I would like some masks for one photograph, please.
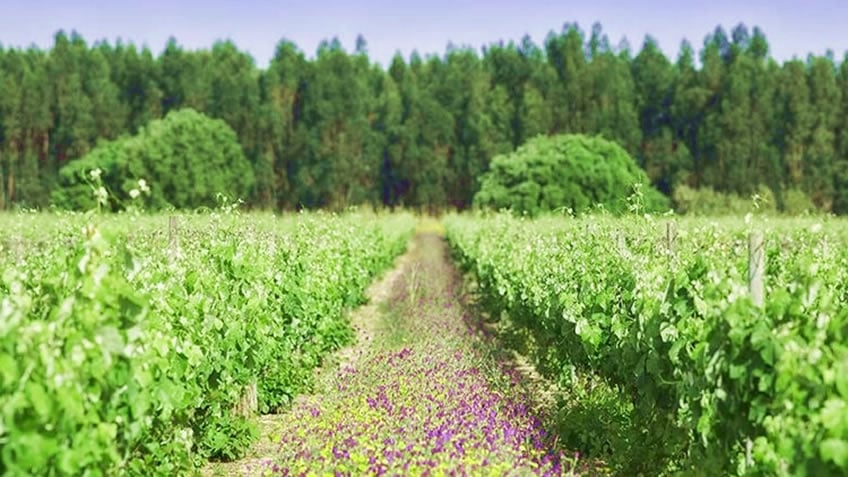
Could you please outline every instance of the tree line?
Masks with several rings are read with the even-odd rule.
[[[586,33],[576,24],[566,24],[538,46],[527,36],[519,42],[493,43],[478,50],[449,46],[443,55],[396,55],[386,69],[369,59],[365,39],[358,38],[354,51],[346,51],[337,39],[324,41],[311,59],[291,41],[281,40],[267,69],[258,68],[251,56],[229,41],[219,41],[209,49],[185,50],[172,38],[159,55],[130,43],[88,42],[76,33],[57,32],[51,49],[0,47],[0,208],[48,206],[63,166],[86,155],[100,141],[138,132],[142,126],[176,109],[191,108],[226,122],[235,132],[257,178],[247,201],[252,207],[288,210],[303,207],[337,208],[365,203],[433,209],[468,208],[492,157],[511,151],[536,135],[566,133],[599,134],[618,143],[636,159],[657,189],[672,197],[676,191],[697,189],[748,196],[767,187],[780,207],[790,197],[803,196],[821,210],[846,213],[848,202],[848,56],[838,63],[831,54],[779,62],[770,56],[767,38],[760,29],[737,25],[729,34],[721,25],[705,37],[699,53],[685,40],[676,59],[668,58],[649,35],[636,53],[625,43],[613,47],[598,22]],[[198,171],[174,171],[191,176]]]

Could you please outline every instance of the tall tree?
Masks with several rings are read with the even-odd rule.
[[[263,148],[257,167],[257,196],[262,205],[274,205],[280,208],[288,208],[298,205],[295,187],[292,178],[296,173],[299,161],[306,153],[306,128],[301,124],[307,62],[303,53],[291,41],[283,40],[278,43],[275,54],[266,73],[263,77],[263,115],[262,140]]]
[[[785,63],[781,69],[778,83],[777,102],[777,110],[779,117],[778,127],[775,132],[775,143],[782,152],[782,160],[784,172],[784,183],[787,188],[799,188],[803,185],[804,171],[804,160],[812,126],[813,114],[805,64],[797,59]]]
[[[589,90],[587,82],[588,78],[584,71],[587,67],[587,62],[583,49],[583,35],[578,25],[565,24],[561,34],[557,35],[552,33],[548,37],[545,46],[548,60],[554,68],[559,78],[559,87],[555,91],[552,99],[562,105],[555,111],[554,121],[559,131],[569,133],[588,132],[588,98],[585,92]]]
[[[836,145],[836,154],[834,163],[833,178],[834,197],[833,212],[841,214],[848,214],[848,129],[844,125],[848,124],[848,51],[840,64],[838,76],[838,83],[841,99],[838,114],[837,124],[842,126],[837,128]]]
[[[700,113],[701,119],[698,124],[698,130],[696,134],[696,143],[693,153],[695,157],[696,183],[700,186],[707,186],[723,190],[728,190],[727,184],[722,184],[726,158],[719,152],[719,143],[723,140],[724,134],[722,128],[721,119],[726,69],[725,61],[726,55],[726,38],[722,29],[718,29],[716,33],[706,38],[704,47],[701,53],[702,68],[699,75],[702,98],[700,106]]]
[[[397,192],[399,180],[397,173],[399,163],[402,159],[404,134],[403,125],[403,103],[400,90],[392,75],[381,75],[377,97],[377,108],[374,127],[382,136],[381,148],[379,152],[380,162],[380,187],[381,201],[383,205],[392,206],[397,205]],[[402,59],[399,60],[402,65]]]
[[[694,51],[688,41],[682,41],[679,55],[674,67],[675,80],[673,96],[674,100],[669,109],[672,119],[674,138],[673,150],[681,159],[679,163],[679,170],[673,184],[675,188],[680,185],[686,185],[692,187],[698,187],[701,179],[701,173],[698,134],[706,112],[708,101],[711,96],[711,91],[702,86],[699,76],[694,64]]]
[[[48,205],[50,189],[54,186],[54,179],[45,168],[49,163],[49,145],[52,120],[50,112],[51,97],[49,79],[47,75],[47,57],[40,51],[30,49],[26,51],[27,65],[22,75],[21,123],[25,131],[25,140],[21,151],[19,177],[17,188],[18,193],[17,201],[26,206],[44,207]]]
[[[620,56],[612,51],[599,23],[595,23],[587,47],[587,55],[590,59],[585,72],[583,96],[586,108],[584,115],[586,133],[599,134],[616,141],[632,154],[637,152],[642,135],[639,125],[638,113],[636,109],[636,96],[627,52]]]
[[[447,104],[452,117],[454,130],[452,136],[453,141],[448,166],[453,172],[448,178],[447,184],[449,205],[462,208],[469,207],[474,194],[479,188],[478,177],[487,169],[490,158],[502,150],[502,145],[508,138],[499,136],[497,128],[490,117],[487,108],[491,76],[484,64],[473,51],[466,49],[456,49],[447,55],[446,64],[446,78],[441,83],[444,97],[449,97]],[[519,127],[525,122],[525,118],[518,117]]]
[[[243,147],[249,158],[254,160],[259,150],[256,121],[259,115],[260,94],[258,73],[253,59],[247,54],[238,50],[232,41],[219,41],[213,45],[209,59],[207,72],[210,94],[206,112],[211,116],[225,121],[236,132]]]
[[[92,137],[89,138],[89,143],[94,144],[98,138],[112,139],[126,129],[127,109],[126,103],[121,103],[117,85],[112,81],[109,63],[101,48],[94,48],[81,55],[81,64],[83,93],[90,99],[93,122]]]
[[[16,51],[11,51],[3,54],[0,72],[0,86],[2,90],[0,97],[0,139],[2,143],[0,150],[0,193],[0,208],[7,208],[15,200],[16,172],[20,146],[22,139],[22,127],[19,120],[20,102],[22,94],[20,79],[24,65]]]
[[[49,168],[50,173],[55,174],[59,167],[71,159],[80,157],[90,150],[92,138],[96,138],[96,125],[92,100],[86,93],[84,66],[84,56],[87,52],[87,47],[83,39],[75,32],[69,37],[61,31],[55,35],[54,46],[50,54],[50,61],[48,71],[53,87],[52,96],[54,100],[52,111],[54,121],[51,139],[54,155]]]
[[[825,210],[831,210],[833,205],[834,189],[833,175],[836,158],[836,130],[839,123],[840,91],[836,81],[836,72],[832,61],[826,57],[810,57],[808,61],[809,65],[809,85],[811,110],[811,130],[805,156],[805,164],[808,169],[806,176],[806,190],[816,205]]]
[[[672,142],[672,126],[671,109],[674,91],[674,73],[671,64],[659,48],[656,40],[649,36],[645,40],[641,51],[632,62],[632,71],[636,93],[636,106],[639,113],[639,122],[643,137],[638,151],[635,156],[654,184],[661,190],[667,193],[671,190],[674,180],[673,176],[677,169]]]
[[[161,79],[158,65],[150,50],[146,47],[139,51],[133,44],[125,45],[119,42],[113,49],[106,42],[100,46],[100,50],[108,61],[112,81],[117,89],[119,101],[125,115],[125,128],[132,133],[136,133],[140,127],[152,120],[162,118],[162,93],[159,84]]]
[[[164,114],[172,110],[187,107],[203,112],[208,111],[208,104],[212,94],[208,67],[209,53],[202,51],[190,52],[184,51],[174,38],[170,38],[164,50],[159,59],[159,66],[161,73],[162,109]]]
[[[369,69],[369,62],[365,54],[349,55],[342,49],[338,39],[320,45],[314,65],[308,78],[308,86],[304,92],[304,119],[310,131],[307,165],[299,170],[300,180],[311,187],[304,190],[303,201],[307,205],[338,208],[346,204],[357,204],[374,199],[379,175],[379,158],[364,155],[365,144],[368,139],[370,126],[368,115],[374,100],[372,91],[368,87],[366,73]]]
[[[525,87],[530,79],[532,72],[525,57],[521,54],[514,43],[490,45],[484,52],[484,62],[492,78],[492,85],[504,87],[511,104],[512,115],[510,119],[511,142],[515,146],[522,143],[527,139],[523,135],[525,129],[522,125],[521,112],[522,114]]]

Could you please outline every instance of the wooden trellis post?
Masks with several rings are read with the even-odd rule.
[[[254,380],[244,388],[241,398],[234,408],[234,413],[241,416],[248,417],[255,415],[258,411],[258,395],[257,384]]]
[[[748,274],[749,288],[752,300],[755,306],[762,308],[764,305],[764,286],[765,264],[764,241],[762,232],[754,231],[749,234],[749,253]]]
[[[674,222],[667,222],[666,231],[666,244],[667,250],[669,254],[673,253],[674,241]]]
[[[169,250],[172,256],[174,256],[178,253],[179,245],[179,238],[178,221],[176,216],[169,216]]]

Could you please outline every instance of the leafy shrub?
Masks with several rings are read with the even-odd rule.
[[[798,215],[816,211],[817,209],[810,196],[798,189],[789,189],[783,193],[783,212],[792,215]]]
[[[798,215],[816,211],[817,208],[809,196],[799,189],[790,189],[783,192],[779,199],[771,189],[764,185],[759,186],[756,193],[750,197],[744,197],[738,194],[719,192],[709,187],[704,187],[697,189],[684,185],[676,187],[672,195],[674,208],[678,213],[696,215],[714,216],[721,215],[741,215],[754,211],[769,213],[782,213],[790,215]]]
[[[507,208],[532,215],[561,208],[568,208],[577,213],[585,211],[600,204],[605,209],[615,213],[627,210],[629,205],[627,199],[632,194],[635,185],[650,183],[646,175],[622,147],[599,136],[592,137],[567,134],[555,136],[537,136],[510,154],[496,156],[491,162],[490,170],[481,177],[481,189],[474,197],[474,205],[499,209]],[[668,207],[667,199],[655,189],[642,186],[643,207],[648,211],[661,211]]]
[[[755,209],[753,196],[746,198],[736,194],[719,192],[709,187],[704,187],[696,189],[685,185],[680,185],[674,191],[672,195],[675,210],[679,213],[697,215],[743,215]],[[757,193],[759,197],[757,201],[759,211],[772,212],[777,211],[774,195],[771,190],[764,186],[760,186]]]
[[[100,144],[84,157],[68,164],[60,170],[60,186],[53,194],[53,203],[60,208],[86,210],[98,206],[94,190],[92,171],[102,170],[101,180],[109,193],[108,209],[115,210],[122,208],[121,204],[140,197],[148,209],[215,207],[219,193],[234,197],[245,197],[255,183],[252,169],[239,144],[235,132],[221,120],[212,119],[190,108],[169,113],[164,119],[152,121],[135,136],[127,136]],[[139,194],[139,179],[144,181],[140,187],[150,187],[150,194]]]

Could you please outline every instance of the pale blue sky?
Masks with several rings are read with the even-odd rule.
[[[19,47],[33,44],[48,48],[57,29],[76,30],[90,43],[102,39],[127,41],[147,45],[158,55],[170,35],[186,48],[207,48],[217,39],[229,38],[253,56],[259,66],[266,66],[280,38],[292,40],[311,58],[321,40],[338,36],[345,48],[352,51],[357,33],[365,36],[371,58],[385,65],[397,50],[407,58],[414,48],[423,54],[443,53],[448,42],[476,47],[500,40],[518,40],[527,33],[541,46],[549,30],[559,31],[566,22],[578,22],[587,33],[595,21],[600,21],[614,46],[626,35],[635,52],[640,48],[645,34],[652,34],[669,55],[676,56],[681,39],[686,38],[699,50],[705,35],[721,23],[728,32],[740,21],[751,27],[760,26],[768,37],[772,55],[780,61],[795,56],[805,58],[808,53],[823,54],[829,47],[840,61],[848,46],[848,0],[714,0],[700,3],[668,0],[617,1],[605,0],[566,1],[542,0],[437,0],[410,2],[375,0],[352,2],[337,0],[294,1],[170,0],[120,1],[36,0],[0,0],[0,44]]]

